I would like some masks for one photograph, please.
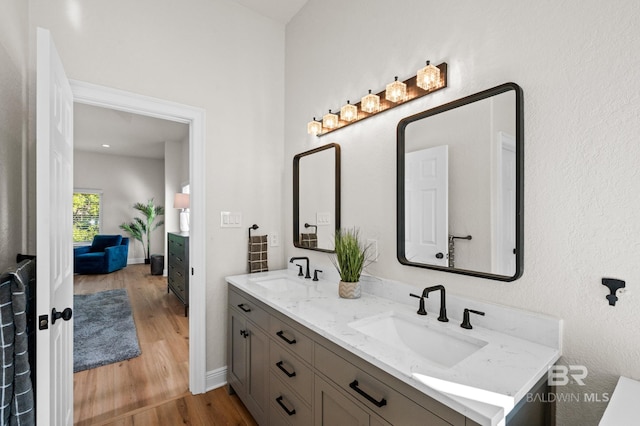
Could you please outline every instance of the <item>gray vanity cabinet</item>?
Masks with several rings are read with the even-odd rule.
[[[229,299],[228,328],[228,384],[236,392],[252,415],[259,424],[268,424],[269,372],[269,340],[266,332],[261,329],[257,324],[264,324],[269,317],[267,313],[252,302],[236,293],[230,293]]]
[[[469,426],[475,423],[388,373],[376,367],[349,351],[323,337],[233,286],[229,286],[228,343],[228,390],[236,393],[260,425],[315,426],[355,425],[360,426],[420,425],[441,426]]]
[[[318,376],[315,377],[315,411],[314,426],[329,425],[377,426],[388,426],[389,424],[369,413],[358,404]]]

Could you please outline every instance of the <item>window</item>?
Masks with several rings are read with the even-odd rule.
[[[101,206],[102,192],[93,190],[75,190],[73,196],[73,239],[74,243],[81,242],[91,242],[96,234],[100,234],[102,225],[101,216]]]

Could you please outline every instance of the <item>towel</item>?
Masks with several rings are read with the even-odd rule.
[[[267,234],[262,236],[250,236],[248,243],[248,261],[249,273],[252,273],[268,271],[267,250]]]
[[[317,235],[316,233],[301,233],[301,237],[300,242],[301,242],[301,246],[307,248],[317,248],[318,244],[318,240]]]
[[[0,327],[3,344],[1,354],[3,366],[2,373],[2,380],[3,388],[0,412],[2,424],[23,425],[35,425],[34,403],[29,360],[27,326],[27,294],[30,275],[35,273],[34,261],[26,260],[19,264],[17,268],[12,268],[0,277]]]

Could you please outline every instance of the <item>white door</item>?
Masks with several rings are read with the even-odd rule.
[[[408,261],[443,266],[448,266],[448,146],[444,145],[412,152],[405,154],[405,254]]]
[[[499,165],[498,211],[497,226],[497,255],[496,263],[497,269],[495,273],[508,276],[514,276],[516,269],[516,258],[515,251],[516,243],[515,239],[516,227],[516,163],[515,140],[514,136],[500,132],[498,138],[500,142]]]
[[[37,178],[37,290],[36,307],[39,318],[39,328],[37,332],[36,381],[36,396],[37,424],[42,425],[72,425],[73,419],[73,320],[52,319],[52,309],[62,312],[73,305],[72,186],[73,136],[73,96],[60,59],[51,38],[49,31],[37,28]],[[45,324],[42,316],[49,316]]]

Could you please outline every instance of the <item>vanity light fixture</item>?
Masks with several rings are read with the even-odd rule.
[[[366,112],[371,113],[378,111],[380,104],[380,96],[373,94],[371,89],[369,89],[369,94],[365,96],[361,99],[361,109]]]
[[[419,70],[417,74],[403,81],[399,81],[397,76],[392,83],[386,85],[386,90],[373,94],[371,89],[368,94],[362,97],[359,103],[352,104],[348,101],[340,110],[340,117],[329,110],[329,114],[324,115],[321,123],[315,119],[307,125],[308,133],[320,137],[329,133],[371,117],[390,109],[447,87],[447,63],[442,63],[436,66],[432,65],[427,60],[427,66]]]
[[[430,90],[436,87],[440,84],[440,69],[430,64],[431,63],[427,59],[425,68],[418,70],[417,75],[416,85],[421,88],[425,90]]]
[[[319,134],[322,130],[322,122],[315,119],[317,118],[313,117],[313,120],[308,123],[307,126],[307,130],[308,134],[314,135],[314,136]]]
[[[395,103],[402,101],[406,98],[407,92],[407,84],[398,81],[397,75],[394,82],[387,84],[385,92],[385,99]]]
[[[331,129],[336,128],[338,125],[339,118],[335,113],[334,115],[330,109],[329,113],[324,115],[322,121],[322,125],[324,128]]]
[[[349,100],[347,100],[347,104],[342,107],[340,111],[340,117],[342,120],[347,122],[351,122],[356,120],[358,115],[358,110],[356,106],[351,104]]]

